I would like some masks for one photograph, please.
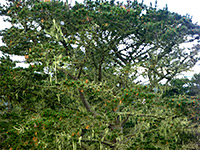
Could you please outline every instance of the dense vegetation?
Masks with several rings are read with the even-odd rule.
[[[0,51],[6,54],[25,56],[25,63],[31,64],[28,68],[16,67],[16,63],[7,56],[1,57],[0,62],[0,105],[1,109],[0,116],[0,149],[20,149],[67,149],[72,150],[84,149],[88,150],[99,149],[105,150],[158,149],[197,149],[200,145],[200,137],[199,119],[200,115],[199,86],[199,75],[195,75],[191,81],[184,79],[174,79],[178,74],[193,67],[199,59],[197,54],[200,48],[198,43],[187,49],[181,46],[184,43],[194,43],[199,42],[200,26],[192,22],[190,16],[183,16],[169,11],[167,7],[160,9],[140,3],[136,0],[123,3],[112,1],[94,1],[88,0],[81,4],[77,3],[72,7],[65,2],[59,1],[21,0],[7,0],[7,5],[0,5],[0,16],[7,16],[6,21],[11,23],[12,27],[1,31],[2,40],[6,44],[0,47]],[[140,84],[141,77],[148,79],[150,84]],[[161,84],[165,80],[165,84]]]

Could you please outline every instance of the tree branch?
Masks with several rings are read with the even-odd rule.
[[[86,100],[82,90],[80,89],[78,89],[80,97],[81,100],[83,104],[87,110],[88,112],[92,112],[95,117],[97,114],[96,112],[92,110],[90,105],[88,101]],[[78,80],[78,78],[73,76],[74,75],[69,74],[66,70],[62,68],[59,68],[57,69],[63,72],[67,75],[71,77],[73,80]]]
[[[92,112],[95,117],[97,115],[95,111],[91,110],[91,107],[88,101],[86,100],[84,95],[82,91],[80,90],[82,89],[78,89],[80,96],[80,98],[81,100],[88,112]]]

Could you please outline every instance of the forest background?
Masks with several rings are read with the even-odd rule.
[[[200,75],[196,73],[192,79],[176,79],[177,75],[192,68],[199,60],[199,48],[200,26],[193,22],[190,15],[182,15],[169,11],[167,6],[159,10],[156,4],[148,6],[136,0],[124,2],[90,0],[70,6],[67,2],[60,1],[20,0],[7,0],[8,5],[0,5],[0,15],[9,17],[4,20],[10,23],[11,27],[1,30],[2,40],[4,44],[0,47],[0,51],[6,54],[24,56],[24,63],[28,64],[27,68],[16,66],[17,61],[11,60],[9,56],[2,56],[0,62],[0,98],[1,102],[0,123],[0,135],[1,149],[104,149],[111,149],[115,150],[130,149],[198,149],[200,138],[199,119],[200,115],[199,88]],[[148,79],[149,84],[143,84],[137,79],[141,76]],[[187,48],[181,47],[185,43],[189,44]]]

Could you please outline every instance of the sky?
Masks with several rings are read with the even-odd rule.
[[[182,15],[190,14],[188,15],[192,16],[192,19],[193,23],[198,23],[200,26],[200,0],[157,0],[157,4],[158,8],[162,8],[166,6],[167,3],[168,7],[168,10],[174,12],[178,13]],[[185,73],[183,73],[183,76],[192,76],[192,74],[196,73],[200,73],[200,61],[197,65],[192,68],[192,71]],[[10,24],[3,22],[3,18],[1,16],[0,18],[0,30],[1,30],[5,28],[9,28],[10,26]],[[148,5],[150,4],[150,1],[153,5],[154,6],[155,4],[155,0],[144,0],[144,3]],[[24,61],[24,58],[19,56],[12,56],[11,58],[15,60],[19,60],[19,59]],[[1,5],[2,4],[5,4],[6,1],[4,0],[0,0]],[[67,1],[71,2],[73,6],[75,2],[74,0],[69,0]],[[77,2],[81,3],[84,0],[77,0]],[[2,45],[3,44],[0,37],[0,45]],[[120,0],[118,1],[122,1],[126,2],[126,0]],[[0,51],[0,56],[1,58],[2,54]],[[137,0],[140,2],[143,0]],[[17,65],[22,65],[18,63]]]

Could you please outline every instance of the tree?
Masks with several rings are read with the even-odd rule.
[[[72,46],[77,45],[76,51],[80,51],[80,49],[87,49],[87,57],[93,57],[92,68],[96,68],[94,73],[96,79],[101,80],[104,73],[105,67],[109,62],[109,67],[115,65],[119,65],[120,68],[128,67],[135,71],[134,76],[136,75],[137,71],[136,65],[146,68],[146,72],[143,74],[150,80],[152,87],[156,86],[162,79],[167,79],[168,82],[179,73],[187,70],[193,66],[198,61],[197,53],[199,49],[199,45],[194,47],[188,52],[180,48],[180,44],[193,41],[198,39],[199,26],[193,24],[188,16],[183,17],[175,13],[171,13],[165,7],[162,11],[152,7],[148,7],[135,1],[125,5],[118,3],[119,7],[115,7],[112,1],[110,5],[108,2],[102,3],[89,1],[84,4],[74,6],[70,11],[69,8],[64,7],[64,3],[55,3],[54,5],[60,9],[56,11],[60,11],[67,12],[63,15],[59,14],[51,7],[46,7],[54,4],[52,3],[40,3],[36,5],[30,10],[22,6],[23,4],[17,2],[12,6],[12,10],[8,8],[4,9],[3,13],[9,16],[13,16],[10,21],[12,23],[20,21],[16,18],[15,13],[19,14],[21,27],[25,29],[27,38],[20,39],[16,34],[23,30],[15,27],[11,28],[9,32],[13,32],[17,31],[14,36],[19,40],[24,41],[27,46],[26,49],[26,53],[23,51],[19,52],[20,45],[16,45],[9,40],[10,34],[4,36],[3,40],[12,47],[9,51],[5,46],[2,50],[8,52],[12,50],[10,53],[26,55],[30,52],[27,50],[39,41],[51,41],[51,39],[45,36],[44,29],[48,30],[51,26],[53,18],[57,22],[62,23],[61,27],[64,38],[69,38],[67,43],[63,38],[57,39],[57,43],[61,43],[62,47],[64,47],[65,55],[74,55],[74,57],[79,57]],[[83,61],[81,60],[77,66],[82,71]],[[89,52],[88,47],[93,47],[96,51]],[[29,18],[26,16],[30,15],[29,11],[33,14]],[[89,32],[86,30],[90,30],[90,35],[84,36]],[[35,32],[40,29],[41,32]],[[185,37],[190,37],[190,40],[189,40]],[[146,10],[146,14],[142,13]],[[33,18],[37,16],[37,20]]]
[[[192,78],[192,79],[185,78],[177,79],[179,78],[171,80],[170,85],[170,89],[165,93],[169,96],[179,95],[196,96],[200,95],[199,94],[199,74],[194,74]]]
[[[164,47],[159,56],[157,63],[164,62],[163,57],[172,52],[171,48],[184,42],[184,36],[189,36],[190,32],[180,29],[177,34],[165,34],[166,38],[171,38],[169,42],[163,37],[168,26],[176,25],[180,22],[189,29],[195,28],[195,32],[190,35],[199,33],[198,26],[193,24],[187,17],[188,26],[186,26],[182,16],[178,15],[179,19],[174,23],[171,16],[177,16],[167,10],[157,10],[136,1],[125,4],[113,2],[86,1],[82,4],[77,3],[72,7],[66,3],[58,1],[44,2],[37,0],[9,1],[9,5],[1,6],[1,16],[9,16],[8,20],[13,26],[1,32],[5,46],[0,47],[1,51],[8,54],[24,55],[26,62],[30,64],[29,68],[16,68],[14,63],[8,58],[2,58],[0,63],[1,77],[0,84],[3,88],[0,92],[2,109],[1,116],[1,149],[9,149],[97,149],[134,149],[138,148],[142,149],[159,148],[170,149],[183,148],[182,143],[190,143],[187,137],[191,136],[185,132],[190,126],[190,122],[185,120],[189,112],[181,112],[192,106],[185,103],[190,101],[186,98],[181,106],[178,99],[176,104],[168,105],[169,99],[159,99],[157,95],[152,92],[152,86],[155,86],[160,79],[148,86],[142,86],[133,82],[137,77],[139,67],[147,67],[148,73],[165,78],[147,66],[155,59],[154,53],[158,52],[160,47]],[[165,26],[151,29],[147,24],[161,26],[162,21]],[[162,36],[154,40],[154,32]],[[175,52],[169,60],[173,61]],[[181,70],[174,73],[168,74],[173,76]],[[180,63],[185,63],[181,60],[176,60]],[[183,53],[179,48],[174,49]],[[167,24],[165,18],[170,19]],[[156,15],[156,20],[151,15]],[[143,13],[145,9],[147,13]]]
[[[175,79],[171,80],[170,84],[170,88],[171,89],[167,90],[165,94],[169,96],[180,95],[189,95],[190,91],[190,89],[191,81],[187,78],[183,78],[181,79]]]
[[[200,84],[199,86],[200,82],[200,74],[194,74],[191,80],[190,91],[190,95],[195,96],[199,96],[200,93],[199,92]]]
[[[199,59],[197,55],[199,51],[199,44],[193,47],[188,49],[180,47],[182,43],[189,43],[199,39],[199,26],[193,24],[191,19],[188,15],[183,17],[176,13],[169,12],[167,7],[162,10],[158,10],[155,8],[150,7],[150,8],[147,12],[146,21],[144,21],[145,27],[145,37],[151,40],[147,41],[150,50],[146,54],[146,60],[140,65],[146,69],[146,74],[152,86],[158,86],[158,83],[164,79],[167,80],[166,84],[172,80],[176,75],[184,71],[186,71],[190,68],[194,66]]]

